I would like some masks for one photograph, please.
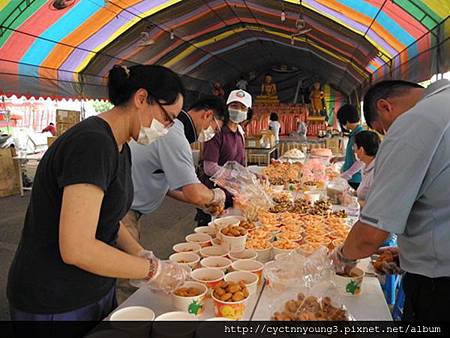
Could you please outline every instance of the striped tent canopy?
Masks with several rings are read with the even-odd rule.
[[[79,97],[106,98],[105,79],[109,69],[115,64],[131,65],[139,63],[164,65],[181,74],[189,90],[204,92],[209,91],[211,81],[219,81],[225,85],[235,83],[241,74],[254,74],[256,79],[276,65],[295,67],[307,78],[326,84],[348,96],[360,91],[373,81],[384,78],[399,78],[419,81],[449,69],[449,25],[450,1],[446,0],[227,0],[49,0],[0,0],[0,93],[58,97]],[[300,13],[311,31],[292,39]],[[286,19],[281,21],[282,12]]]

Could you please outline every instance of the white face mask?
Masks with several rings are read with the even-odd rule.
[[[210,125],[208,128],[201,131],[198,137],[197,141],[203,143],[201,142],[206,142],[212,139],[215,135],[215,131]]]
[[[152,143],[161,137],[165,136],[168,132],[168,128],[167,128],[160,122],[156,119],[153,119],[151,123],[150,127],[141,127],[139,135],[137,142],[144,145],[148,145]]]
[[[246,111],[242,111],[238,109],[229,108],[228,110],[230,119],[233,122],[238,124],[246,120],[247,116],[247,112]]]

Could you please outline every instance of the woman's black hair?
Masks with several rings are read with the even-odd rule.
[[[157,65],[136,65],[127,67],[116,65],[109,71],[108,82],[108,86],[109,98],[112,104],[118,106],[126,104],[137,90],[142,89],[147,90],[149,97],[149,103],[156,101],[167,106],[176,102],[178,95],[185,96],[185,89],[179,76],[171,70],[165,67]]]
[[[356,123],[360,121],[360,117],[356,107],[350,104],[345,104],[338,110],[337,115],[338,120],[341,126],[345,127],[345,126],[347,122],[352,123]]]
[[[278,121],[279,119],[278,114],[275,112],[271,112],[270,116],[270,120],[273,121]]]
[[[361,131],[355,135],[355,143],[358,148],[362,147],[365,151],[368,156],[370,156],[375,157],[378,151],[379,146],[381,142],[381,140],[378,134],[372,131]]]

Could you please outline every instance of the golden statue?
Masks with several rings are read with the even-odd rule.
[[[276,97],[277,95],[277,90],[276,86],[272,81],[272,76],[268,74],[266,74],[264,78],[264,81],[261,87],[261,96],[272,97]]]
[[[313,115],[319,115],[320,113],[324,108],[322,101],[324,97],[324,92],[321,90],[320,86],[320,82],[315,82],[314,85],[313,89],[311,91],[310,96],[311,104],[312,102]]]

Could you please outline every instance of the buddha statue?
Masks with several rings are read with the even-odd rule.
[[[277,95],[277,90],[276,86],[272,81],[272,76],[268,74],[266,74],[264,78],[264,81],[261,87],[261,96],[272,97],[276,97]]]
[[[321,87],[320,82],[315,82],[311,91],[310,96],[311,103],[312,105],[313,115],[320,115],[321,112],[324,108],[322,100],[324,97],[324,93],[321,89]]]

